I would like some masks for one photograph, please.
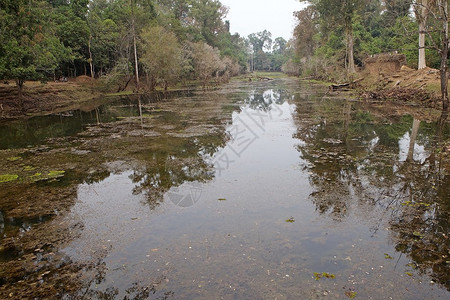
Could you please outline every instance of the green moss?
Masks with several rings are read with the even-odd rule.
[[[0,176],[0,183],[3,183],[13,181],[18,179],[19,177],[18,175],[14,174],[3,174],[1,175]]]

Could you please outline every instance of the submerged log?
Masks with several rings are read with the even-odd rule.
[[[269,81],[273,80],[273,78],[258,76],[257,75],[257,79],[262,80]]]
[[[330,87],[331,91],[344,90],[349,89],[353,89],[358,83],[364,79],[365,78],[360,78],[358,79],[348,83],[338,84],[332,84]]]

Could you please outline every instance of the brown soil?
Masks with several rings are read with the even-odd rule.
[[[364,79],[360,83],[363,88],[361,94],[362,98],[372,101],[382,101],[391,100],[403,103],[415,103],[425,107],[434,107],[438,108],[441,106],[440,99],[440,71],[435,69],[429,68],[418,70],[412,69],[406,66],[402,65],[403,61],[401,55],[386,56],[376,59],[372,58],[366,61],[366,66],[359,76]]]
[[[102,95],[98,88],[96,81],[86,76],[81,76],[67,82],[52,82],[44,83],[33,81],[25,83],[23,92],[24,108],[24,112],[21,111],[18,101],[18,90],[14,82],[4,83],[0,83],[0,119],[5,119],[16,118],[25,116],[40,115],[68,110],[78,107],[82,103]]]

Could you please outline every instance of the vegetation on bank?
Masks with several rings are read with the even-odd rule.
[[[228,10],[219,0],[6,0],[0,2],[0,79],[14,81],[16,86],[15,98],[22,111],[26,111],[24,83],[28,81],[65,82],[70,78],[88,77],[98,79],[91,90],[93,94],[105,93],[119,95],[140,91],[171,90],[193,85],[205,87],[226,82],[233,76],[256,71],[275,71],[328,82],[350,82],[361,76],[354,74],[362,69],[368,59],[380,53],[403,53],[408,67],[423,69],[427,66],[440,69],[440,80],[427,87],[440,91],[443,108],[448,110],[447,72],[448,66],[448,2],[441,0],[319,0],[299,1],[309,4],[306,8],[294,14],[298,22],[291,40],[287,41],[280,37],[273,39],[271,32],[264,30],[245,37],[229,33],[230,23],[225,20]],[[0,86],[0,93],[10,93],[10,89]]]
[[[421,69],[428,67],[440,69],[440,79],[439,83],[443,107],[445,111],[449,108],[448,89],[448,47],[449,43],[448,28],[448,1],[440,0],[314,0],[305,1],[309,6],[296,13],[297,25],[294,31],[294,35],[286,51],[289,56],[288,60],[283,66],[283,71],[292,74],[337,82],[348,81],[355,78],[355,73],[362,69],[367,59],[381,53],[403,53],[406,57],[406,63],[410,68]]]
[[[271,33],[265,30],[251,35],[247,38],[229,32],[230,22],[225,20],[228,9],[218,0],[15,0],[0,1],[0,79],[15,81],[19,106],[24,110],[24,82],[29,81],[65,81],[69,78],[76,78],[81,75],[100,79],[99,89],[104,92],[120,93],[128,89],[153,91],[157,88],[167,90],[171,87],[178,86],[194,81],[204,87],[228,81],[230,77],[255,69],[280,70],[284,60],[284,52],[287,42],[282,38],[276,38],[272,44]]]

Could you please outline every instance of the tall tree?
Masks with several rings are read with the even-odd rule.
[[[336,26],[340,26],[344,29],[346,37],[345,46],[346,44],[346,65],[348,73],[352,73],[356,72],[354,58],[354,38],[353,25],[358,12],[364,5],[364,0],[316,0],[302,1],[303,2],[308,2],[315,6],[316,9],[319,13],[322,21],[321,24],[327,30],[335,29]]]
[[[252,61],[253,70],[256,69],[262,70],[268,63],[267,59],[267,55],[264,50],[270,51],[272,47],[272,35],[268,30],[264,30],[257,33],[253,33],[248,36],[248,41],[252,47],[253,63]]]
[[[449,108],[448,81],[448,66],[449,44],[450,40],[449,39],[449,20],[448,0],[437,0],[437,5],[439,9],[439,14],[441,21],[441,38],[440,45],[441,47],[439,51],[441,58],[440,76],[441,82],[441,92],[443,105],[443,109],[446,113]]]
[[[297,58],[307,57],[311,57],[314,53],[317,46],[317,42],[315,41],[315,37],[319,31],[319,17],[318,12],[314,6],[309,6],[299,12],[293,13],[297,20],[297,24],[294,30],[294,40]]]
[[[43,78],[46,73],[52,74],[60,61],[64,60],[69,54],[67,50],[58,39],[53,31],[52,19],[51,16],[52,10],[45,1],[31,0],[17,0],[3,3],[0,12],[1,41],[0,46],[0,79],[14,79],[18,90],[18,97],[20,109],[24,110],[23,97],[23,87],[26,80],[35,80]]]
[[[426,51],[425,53],[426,47],[427,23],[430,12],[432,8],[435,4],[435,0],[416,0],[414,3],[414,9],[416,17],[419,27],[419,50],[418,69],[422,69],[426,67]]]
[[[141,60],[145,70],[149,75],[150,90],[154,90],[157,81],[162,81],[165,90],[167,90],[169,84],[179,78],[183,67],[182,54],[182,50],[174,33],[169,32],[160,26],[144,28],[141,34],[143,52]]]
[[[203,42],[199,42],[190,44],[191,52],[191,58],[193,62],[194,67],[197,78],[201,81],[204,89],[206,89],[206,87],[213,77],[218,75],[219,72],[225,70],[225,63],[221,60],[219,50]]]
[[[219,0],[193,0],[192,3],[192,7],[190,11],[191,20],[191,24],[193,28],[198,33],[198,38],[204,41],[210,45],[214,47],[218,47],[218,42],[217,38],[219,33],[226,31],[226,27],[223,18],[228,14],[228,9],[224,6],[223,6]]]
[[[383,14],[383,21],[385,26],[394,26],[395,23],[398,18],[402,18],[403,17],[408,16],[411,6],[411,1],[407,0],[383,0],[384,11]]]
[[[62,3],[56,6],[55,11],[55,16],[54,20],[56,24],[56,32],[59,37],[65,46],[71,50],[73,56],[71,60],[70,64],[73,69],[73,75],[75,76],[82,72],[78,69],[85,69],[89,57],[88,52],[88,43],[90,34],[87,22],[87,14],[88,10],[87,5],[88,1],[81,1],[77,1]]]

